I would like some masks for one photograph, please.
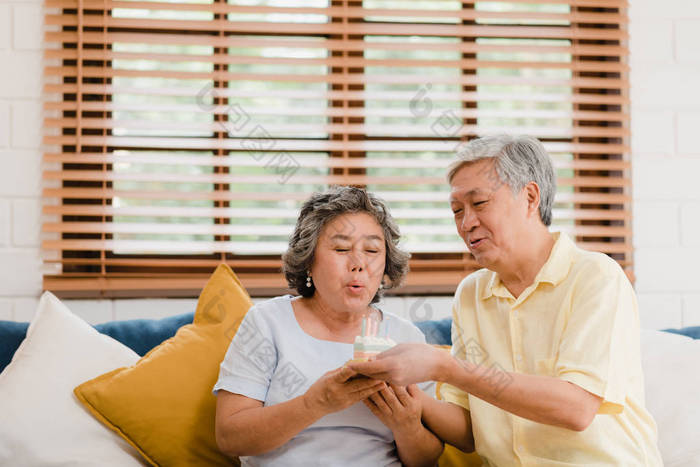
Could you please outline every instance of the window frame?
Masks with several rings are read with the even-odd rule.
[[[114,218],[110,215],[112,180],[73,180],[60,178],[60,188],[44,188],[44,215],[59,215],[58,223],[44,222],[43,231],[60,237],[43,241],[47,271],[44,275],[44,288],[66,298],[125,297],[195,297],[216,265],[224,261],[235,270],[250,293],[257,296],[273,296],[289,291],[280,272],[281,262],[279,255],[236,255],[225,251],[204,255],[119,255],[106,248],[84,251],[62,247],[63,240],[112,240],[113,233],[66,232],[55,227],[59,223],[88,221],[109,224]],[[598,128],[610,125],[603,114],[599,121],[573,119],[573,127],[581,130],[580,135],[571,138],[570,146],[582,149],[573,153],[573,176],[599,178],[599,186],[574,185],[571,208],[582,212],[574,221],[577,241],[609,254],[616,259],[633,280],[628,139],[628,116],[610,127],[610,137],[597,136],[606,133]],[[61,58],[61,67],[76,68],[76,75],[64,74],[59,86],[47,85],[47,94],[60,96],[59,105],[47,104],[48,109],[61,109],[61,103],[76,103],[60,111],[60,122],[47,125],[46,144],[60,147],[60,154],[109,154],[107,145],[82,145],[81,137],[113,135],[110,127],[96,128],[80,126],[80,119],[98,118],[110,120],[112,112],[84,110],[80,104],[98,101],[109,103],[113,97],[108,93],[83,92],[82,86],[96,85],[110,87],[111,78],[83,76],[83,68],[93,66],[112,67],[108,53],[101,59],[83,59],[83,51],[112,50],[110,41],[99,44],[81,42],[85,33],[104,34],[128,30],[118,25],[100,27],[82,24],[86,16],[102,16],[106,24],[111,10],[90,8],[81,5],[99,6],[101,2],[88,0],[45,0],[47,8],[62,12],[58,17],[47,12],[47,25],[58,26],[59,34],[47,32],[47,42],[61,45],[59,49],[77,51],[76,58]],[[570,30],[610,29],[617,32],[613,39],[592,39],[573,35],[572,49],[616,45],[620,54],[607,58],[622,67],[591,71],[592,64],[605,63],[607,59],[588,54],[572,56],[572,80],[595,82],[610,78],[620,81],[620,85],[611,90],[609,104],[597,97],[607,92],[592,85],[584,89],[572,88],[574,113],[599,112],[625,113],[628,106],[628,78],[626,70],[626,7],[624,2],[616,0],[547,0],[539,3],[570,4],[572,17],[581,16],[582,23],[571,22]],[[452,294],[463,277],[477,269],[478,265],[465,249],[456,253],[413,253],[407,283],[389,294]],[[45,162],[60,165],[60,171],[98,170],[108,174],[115,167],[106,159],[66,161],[49,150],[44,157]],[[352,30],[353,24],[367,24],[362,18],[341,15],[329,21],[342,26],[338,34],[329,34],[325,38],[340,41],[359,41],[364,35]],[[612,9],[622,18],[618,24],[602,23],[596,26],[583,22]],[[362,0],[331,0],[330,7],[335,12],[362,7]],[[329,68],[332,77],[340,77],[361,73],[365,69],[349,65]],[[364,85],[329,80],[331,90],[343,92],[364,90]],[[329,169],[331,174],[344,176],[367,175],[366,169],[347,166]],[[105,194],[89,198],[71,198],[70,189],[92,188]],[[331,158],[349,159],[366,157],[366,151],[329,151]],[[329,141],[368,141],[371,137],[342,133],[329,135]],[[364,103],[355,99],[333,99],[328,103],[335,108],[361,107]],[[362,51],[329,49],[329,56],[351,59],[364,56]],[[462,75],[477,75],[477,69],[467,64],[477,59],[477,53],[461,53],[465,64]],[[363,118],[343,115],[330,118],[330,122],[345,125],[363,123]],[[73,215],[68,208],[87,205],[96,207],[94,215]],[[610,145],[610,154],[585,152],[595,145]],[[231,151],[222,146],[213,150],[216,157],[227,157]],[[227,208],[229,202],[224,197],[214,200],[214,208]],[[463,85],[462,93],[476,95],[477,85]],[[455,142],[473,139],[476,132],[454,136]],[[463,100],[462,109],[477,109],[477,101]],[[214,173],[226,174],[230,168],[224,164],[214,166]],[[60,32],[77,34],[77,41],[62,40]],[[214,79],[214,89],[224,89],[228,82]],[[222,140],[227,137],[225,131],[214,131],[211,137]],[[228,192],[228,185],[216,183],[214,192]],[[475,19],[463,18],[460,26],[475,26]],[[473,118],[463,118],[463,125],[474,126],[479,122]],[[214,122],[225,123],[227,115],[215,113]],[[214,225],[227,224],[227,217],[214,217]],[[215,105],[227,105],[226,97],[215,97]],[[462,3],[462,9],[474,10],[476,2]],[[62,85],[75,85],[77,93],[66,92]],[[477,36],[460,36],[462,40],[477,43]],[[215,63],[214,71],[225,69],[226,61]],[[54,79],[53,68],[47,64],[45,75]],[[226,48],[214,48],[214,56],[226,54]],[[223,20],[223,14],[216,10],[213,23]],[[511,35],[518,36],[519,25],[512,25]],[[48,58],[61,56],[47,47]],[[208,31],[225,38],[226,30]],[[227,235],[216,235],[215,241],[227,241]],[[608,238],[600,233],[619,230]],[[44,171],[44,180],[56,178]],[[213,6],[227,4],[220,0],[214,0]],[[605,178],[611,178],[610,186],[605,184]],[[60,128],[58,136],[50,133]],[[64,122],[76,121],[73,127]],[[618,246],[621,237],[625,247]]]

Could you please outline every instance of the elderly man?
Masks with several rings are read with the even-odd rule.
[[[640,358],[639,321],[635,293],[620,266],[606,255],[579,249],[565,233],[549,233],[555,189],[555,176],[551,160],[539,141],[529,137],[495,136],[471,141],[449,171],[450,202],[458,232],[482,269],[463,279],[456,292],[453,307],[452,354],[422,344],[402,344],[379,355],[375,361],[350,365],[355,371],[400,385],[429,380],[443,381],[442,394],[447,403],[421,397],[424,423],[441,439],[466,451],[476,450],[488,466],[599,465],[652,466],[663,465],[656,443],[656,424],[644,406],[643,378]]]

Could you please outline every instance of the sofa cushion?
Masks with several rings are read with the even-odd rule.
[[[139,357],[132,350],[109,337],[101,334],[71,312],[53,295],[47,292],[40,299],[37,311],[28,329],[27,335],[14,355],[11,362],[0,375],[0,465],[17,466],[51,465],[92,466],[96,465],[115,466],[143,465],[137,451],[118,436],[105,428],[82,407],[73,394],[73,387],[86,379],[118,367],[135,363]],[[14,328],[23,332],[22,325]]]
[[[139,319],[115,321],[94,325],[96,330],[113,338],[130,348],[140,356],[144,355],[153,348],[174,335],[181,326],[192,323],[194,314],[191,312],[160,319]],[[4,321],[0,320],[0,373],[9,364],[14,353],[26,336],[29,323],[25,322]]]
[[[200,295],[193,323],[181,327],[174,336],[149,352],[132,367],[117,369],[86,382],[75,388],[75,394],[94,416],[127,440],[153,465],[181,466],[200,465],[231,465],[232,461],[220,452],[215,441],[215,422],[216,398],[211,391],[218,377],[220,363],[245,314],[252,305],[250,298],[231,269],[225,265],[219,265]]]
[[[4,321],[0,320],[0,373],[2,372],[12,359],[15,352],[23,340],[25,339],[29,323],[25,322]]]
[[[194,313],[191,312],[160,319],[138,319],[108,322],[96,325],[95,328],[100,332],[114,338],[129,347],[142,357],[152,349],[166,340],[174,336],[179,328],[185,325],[193,322]]]
[[[426,342],[430,344],[439,345],[446,345],[451,346],[451,331],[452,319],[450,318],[440,320],[434,320],[420,321],[415,323],[417,327],[421,330],[426,337]]]
[[[678,329],[665,329],[664,331],[676,334],[678,334],[693,338],[694,339],[700,339],[700,326],[695,326],[693,327],[686,327]]]
[[[659,448],[666,467],[687,467],[700,465],[700,446],[697,442],[700,431],[700,349],[700,340],[694,340],[689,337],[660,331],[642,330],[641,337],[642,363],[645,380],[645,393],[646,405],[657,423],[659,438]]]

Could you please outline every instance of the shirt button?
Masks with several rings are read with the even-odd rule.
[[[521,362],[523,360],[522,355],[518,354],[516,356],[517,361]]]
[[[516,318],[517,320],[518,316],[518,312],[516,309],[513,313],[514,318]]]

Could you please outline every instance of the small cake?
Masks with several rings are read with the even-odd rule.
[[[397,344],[392,339],[374,336],[356,336],[353,348],[353,361],[357,362],[362,361],[368,361],[373,359],[378,354],[395,346]]]

